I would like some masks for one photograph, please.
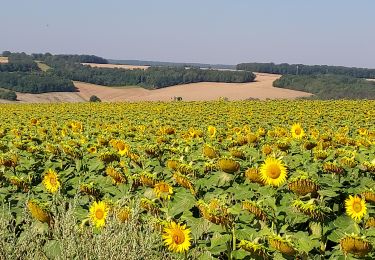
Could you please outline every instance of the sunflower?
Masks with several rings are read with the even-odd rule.
[[[188,250],[191,244],[190,241],[191,239],[190,234],[191,230],[188,228],[186,228],[186,225],[181,225],[172,221],[168,226],[164,228],[164,233],[162,237],[163,237],[165,245],[168,246],[168,250],[175,252],[180,253],[184,252]]]
[[[291,129],[292,137],[297,139],[301,139],[305,134],[304,130],[303,129],[300,124],[293,124],[292,128]]]
[[[109,210],[109,206],[106,202],[102,201],[98,202],[94,202],[89,209],[90,213],[89,215],[91,220],[97,228],[100,228],[104,226],[105,225],[105,221],[107,217]]]
[[[208,126],[207,131],[210,138],[214,138],[216,134],[217,131],[215,127],[213,126]]]
[[[287,170],[283,162],[279,159],[278,159],[270,157],[265,160],[265,162],[261,165],[260,170],[261,178],[263,182],[269,185],[276,186],[280,186],[286,181],[287,175]]]
[[[367,211],[365,200],[358,196],[357,195],[353,197],[354,196],[349,195],[349,198],[345,200],[345,204],[346,212],[350,217],[357,221],[360,221],[366,213]]]
[[[97,148],[94,146],[90,147],[86,150],[90,153],[93,154],[95,154],[97,152]]]
[[[47,209],[45,205],[36,200],[29,200],[27,203],[27,207],[33,217],[38,220],[44,223],[49,223],[53,220],[52,219],[50,212]]]
[[[173,195],[173,190],[172,185],[171,187],[168,183],[161,181],[163,182],[156,183],[154,187],[154,191],[157,197],[164,199],[170,199],[171,195],[172,193]]]
[[[57,173],[53,170],[51,169],[50,168],[44,176],[43,180],[43,184],[48,191],[52,193],[56,193],[59,189],[60,185],[60,180],[59,182]]]

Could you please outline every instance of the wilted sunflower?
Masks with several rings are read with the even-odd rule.
[[[305,134],[303,129],[300,124],[293,124],[292,128],[291,129],[292,137],[297,139],[301,139]]]
[[[89,215],[91,220],[96,227],[99,228],[103,227],[105,224],[106,219],[108,215],[109,210],[109,206],[106,202],[102,201],[98,202],[94,202],[89,209],[90,213]]]
[[[191,239],[190,234],[191,230],[188,228],[186,228],[186,225],[182,225],[173,221],[172,220],[168,226],[164,228],[164,233],[162,236],[164,240],[165,245],[168,246],[169,250],[174,252],[181,253],[187,251],[191,245],[190,241]]]
[[[283,162],[279,159],[278,159],[270,157],[265,160],[265,162],[261,165],[260,170],[261,178],[263,182],[269,185],[276,186],[280,186],[286,181],[287,175],[287,170]]]
[[[372,250],[372,246],[370,242],[364,237],[360,237],[357,235],[353,234],[343,237],[340,241],[341,250],[346,254],[351,253],[357,256],[361,257],[365,256]]]
[[[48,191],[52,193],[56,193],[58,190],[60,186],[60,180],[59,182],[57,173],[54,170],[50,169],[49,169],[46,174],[45,173],[42,183],[43,181],[43,184]]]
[[[238,243],[238,248],[240,248],[248,252],[252,255],[254,255],[262,258],[263,259],[268,259],[269,256],[268,255],[267,249],[264,245],[257,243],[259,242],[254,242],[246,240],[241,240],[239,244]]]
[[[132,212],[130,208],[126,206],[121,208],[117,211],[117,219],[118,219],[120,223],[124,223],[128,221],[131,217],[132,216]]]
[[[44,223],[50,223],[52,219],[51,216],[50,212],[46,209],[46,207],[39,202],[35,200],[29,200],[27,203],[27,207],[34,218]]]
[[[363,218],[367,211],[365,200],[360,197],[356,195],[354,197],[350,195],[349,194],[349,198],[345,200],[345,204],[346,212],[350,217],[357,221],[359,221]]]
[[[289,236],[281,237],[280,235],[272,234],[268,239],[270,245],[277,250],[282,253],[286,255],[293,256],[297,253],[297,251],[294,246]]]
[[[163,181],[162,182],[156,183],[154,187],[154,191],[157,197],[163,199],[170,199],[171,195],[172,193],[173,195],[173,190],[172,186],[171,186],[167,183]]]

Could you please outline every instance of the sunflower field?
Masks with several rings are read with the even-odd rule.
[[[256,101],[228,102],[224,100],[211,102],[166,102],[0,105],[0,259],[375,259],[375,101]]]

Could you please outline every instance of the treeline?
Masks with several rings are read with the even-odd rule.
[[[364,79],[360,79],[348,76],[327,74],[325,75],[306,75],[302,76],[290,75],[284,75],[273,83],[274,87],[283,88],[307,92],[314,94],[314,98],[323,99],[375,99],[375,82],[368,81]]]
[[[229,71],[205,70],[194,68],[187,69],[180,67],[151,67],[146,70],[137,69],[135,70],[131,70],[104,68],[94,68],[87,66],[83,66],[79,64],[54,64],[48,63],[48,65],[54,67],[56,75],[68,78],[75,81],[79,81],[108,86],[115,86],[138,85],[147,88],[161,88],[175,85],[202,82],[229,82],[239,83],[250,82],[255,79],[255,75],[250,72],[246,72],[242,71],[238,72]]]
[[[31,57],[36,60],[41,60],[43,61],[48,60],[51,62],[53,62],[57,60],[62,61],[73,63],[91,63],[106,64],[109,62],[105,59],[94,55],[53,55],[49,53],[45,53],[47,54],[32,54]]]
[[[40,70],[37,64],[32,58],[32,57],[24,53],[15,53],[3,52],[3,56],[8,58],[8,63],[0,64],[0,72],[25,72],[38,71]]]
[[[108,63],[105,59],[96,56],[88,55],[64,55],[38,54],[27,55],[24,53],[10,53],[8,52],[4,54],[9,58],[8,66],[13,66],[14,69],[8,69],[0,72],[0,87],[20,92],[35,93],[62,91],[76,91],[72,81],[78,81],[107,86],[123,86],[136,85],[147,88],[161,88],[175,85],[202,82],[214,82],[241,83],[254,81],[255,76],[252,72],[244,71],[223,71],[207,69],[176,67],[152,67],[146,70],[127,70],[115,68],[95,68],[80,64],[93,62],[98,63]],[[45,64],[52,68],[46,72],[42,72],[36,64],[36,60]],[[17,64],[30,64],[33,68],[25,69],[17,66]]]
[[[0,89],[0,99],[11,100],[11,101],[15,101],[17,100],[17,96],[15,92],[13,91],[6,90],[2,89]]]
[[[281,64],[267,63],[244,63],[236,65],[238,70],[242,70],[262,73],[266,73],[286,75],[305,75],[328,74],[343,75],[358,78],[364,78],[375,79],[375,69],[361,68],[355,68],[339,66],[315,65],[289,64],[285,63]]]
[[[72,81],[49,73],[35,73],[13,72],[0,72],[0,87],[10,90],[20,92],[38,94],[36,93],[57,92],[70,92],[77,91]]]

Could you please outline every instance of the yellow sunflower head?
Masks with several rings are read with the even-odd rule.
[[[359,221],[363,218],[367,211],[365,200],[360,197],[356,195],[354,197],[350,195],[349,194],[349,198],[346,199],[345,202],[346,213],[353,219],[357,221]]]
[[[303,129],[300,124],[293,124],[292,128],[291,129],[291,133],[293,138],[299,139],[304,138],[302,137],[306,134],[305,133]]]
[[[191,230],[188,228],[186,228],[186,225],[181,225],[172,221],[168,226],[164,228],[164,232],[163,237],[162,235],[165,244],[168,248],[171,251],[175,252],[180,253],[184,252],[188,250],[191,244],[190,241],[191,239],[190,234]]]
[[[216,134],[216,130],[217,131],[215,127],[213,126],[208,126],[207,130],[208,132],[209,137],[214,138]]]
[[[156,183],[154,187],[154,191],[157,197],[163,199],[170,199],[171,195],[172,193],[173,195],[173,190],[172,186],[167,183],[162,181],[163,182]]]
[[[43,184],[48,191],[52,193],[56,193],[61,185],[59,179],[58,181],[58,176],[56,172],[54,170],[50,169],[49,169],[44,176],[43,180]]]
[[[110,208],[108,204],[106,202],[102,201],[98,202],[94,202],[91,206],[89,210],[90,212],[89,216],[94,225],[98,228],[100,228],[104,226],[105,225],[105,221],[108,215],[109,209]]]
[[[261,165],[260,170],[261,178],[264,183],[269,185],[276,186],[280,186],[286,181],[287,175],[287,170],[283,162],[279,159],[278,159],[270,157],[265,160],[265,162]]]

